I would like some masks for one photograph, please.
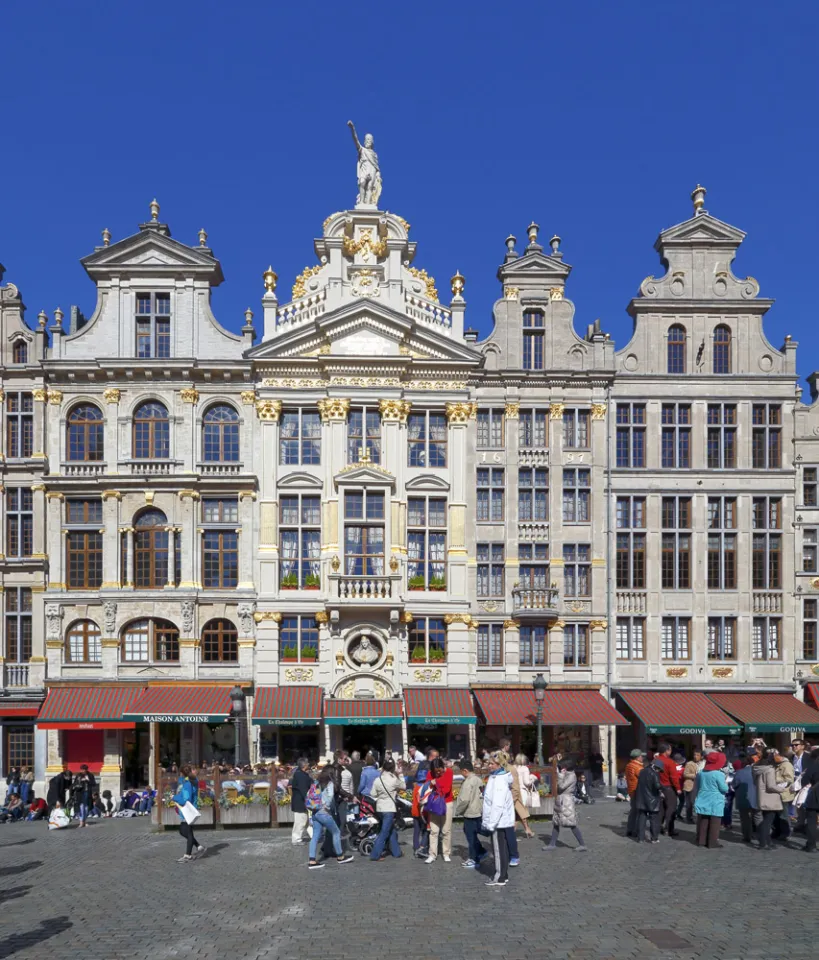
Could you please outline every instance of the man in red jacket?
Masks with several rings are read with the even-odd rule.
[[[665,743],[660,743],[657,756],[662,762],[662,767],[659,771],[659,778],[662,801],[662,832],[672,836],[676,836],[675,823],[678,800],[682,790],[681,774],[676,764],[671,758],[671,747]]]

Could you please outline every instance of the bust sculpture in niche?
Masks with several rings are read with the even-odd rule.
[[[361,666],[370,666],[376,663],[380,658],[381,653],[379,645],[373,643],[368,635],[364,634],[357,645],[350,652],[350,658],[357,664]]]

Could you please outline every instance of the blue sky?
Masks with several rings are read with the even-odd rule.
[[[708,188],[708,211],[749,233],[733,271],[758,278],[762,296],[776,298],[765,328],[775,346],[789,333],[800,342],[799,372],[819,369],[819,327],[815,320],[815,225],[817,207],[819,5],[716,2],[438,3],[346,5],[214,0],[123,3],[5,0],[0,15],[3,149],[0,158],[0,260],[23,293],[32,325],[38,311],[77,304],[89,315],[96,296],[80,264],[108,226],[116,240],[135,232],[155,195],[175,237],[193,245],[203,225],[227,279],[214,295],[215,313],[228,328],[238,330],[248,304],[259,314],[263,271],[271,262],[280,276],[279,298],[286,301],[295,274],[315,260],[311,244],[326,216],[355,202],[355,156],[346,121],[374,134],[384,177],[382,205],[411,221],[417,264],[436,276],[442,294],[456,268],[467,278],[467,322],[488,333],[505,238],[511,231],[522,241],[530,219],[541,223],[541,240],[560,233],[565,258],[574,268],[566,294],[577,304],[577,330],[598,317],[622,347],[632,328],[624,309],[645,275],[662,273],[653,245],[659,231],[690,216],[690,191],[698,180]]]

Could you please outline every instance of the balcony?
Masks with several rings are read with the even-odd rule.
[[[201,462],[197,464],[197,472],[203,476],[237,476],[241,474],[243,469],[243,464],[236,462]]]
[[[547,448],[533,447],[524,447],[519,450],[519,464],[523,466],[544,467],[549,465],[549,452]]]
[[[617,591],[616,596],[616,612],[620,614],[645,614],[647,611],[647,593],[644,591]]]
[[[553,587],[545,588],[527,588],[515,587],[512,591],[513,607],[515,614],[533,614],[538,616],[556,619],[558,615],[559,594],[557,588]]]
[[[525,522],[518,522],[518,534],[519,540],[526,543],[533,542],[547,542],[549,539],[549,523],[540,521],[534,522]]]
[[[166,476],[171,475],[180,464],[175,461],[167,459],[133,459],[135,460],[119,461],[120,472],[138,476]]]
[[[756,591],[753,594],[753,614],[777,614],[782,612],[782,592]]]
[[[29,664],[6,663],[3,670],[4,680],[4,686],[6,689],[15,688],[28,688],[29,684]]]
[[[61,465],[61,472],[63,476],[70,477],[96,477],[104,474],[107,466],[105,462],[92,462],[76,461],[74,462],[63,462]]]
[[[359,603],[374,604],[399,601],[400,576],[364,576],[330,575],[331,598],[330,603],[337,601],[344,603]]]

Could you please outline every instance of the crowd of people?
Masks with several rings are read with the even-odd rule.
[[[677,837],[676,821],[681,818],[697,827],[697,845],[712,849],[721,848],[720,832],[734,830],[734,809],[738,815],[742,842],[756,845],[763,851],[771,851],[777,841],[784,844],[794,834],[806,835],[805,852],[815,852],[817,848],[817,815],[819,811],[819,747],[811,749],[805,740],[794,740],[786,751],[769,747],[758,738],[741,754],[735,750],[730,754],[707,741],[704,750],[695,749],[688,759],[663,742],[651,754],[635,748],[625,771],[625,785],[630,805],[626,836],[642,842],[660,843],[660,834]]]

